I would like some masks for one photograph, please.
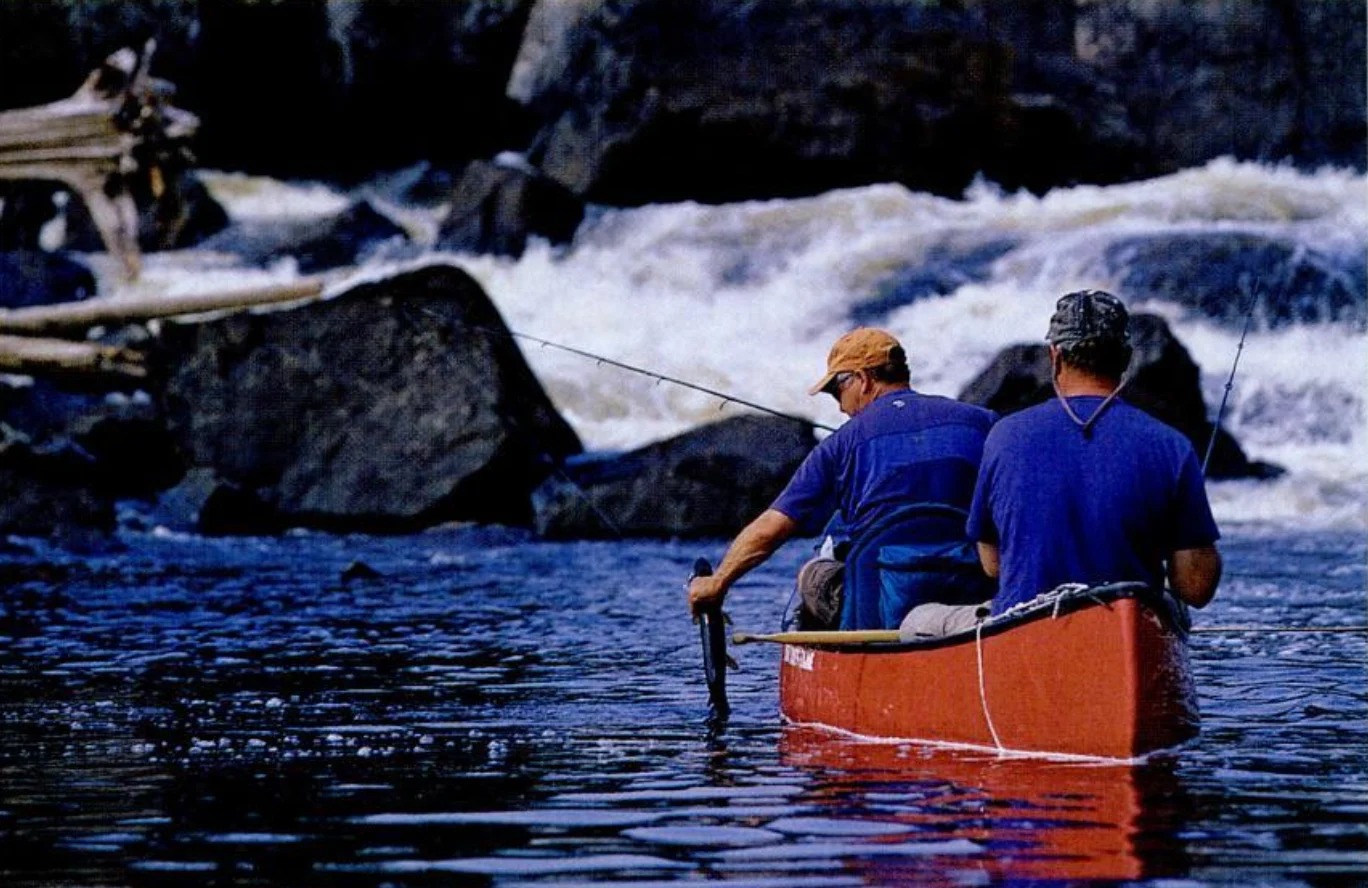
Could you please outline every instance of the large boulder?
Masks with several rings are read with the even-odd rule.
[[[744,416],[725,420],[625,454],[573,460],[535,492],[536,531],[549,538],[688,537],[719,537],[733,534],[771,504],[815,443],[812,426],[783,418]]]
[[[1365,267],[1368,242],[1341,254],[1331,254],[1291,241],[1252,232],[1230,231],[1148,235],[1123,238],[1109,245],[1103,256],[1108,270],[1117,283],[1117,291],[1130,305],[1152,300],[1181,304],[1195,314],[1239,328],[1250,310],[1260,326],[1270,328],[1295,323],[1344,322],[1362,329],[1368,322],[1368,271]]]
[[[564,187],[530,169],[477,160],[468,165],[451,195],[451,207],[439,230],[437,246],[442,249],[517,257],[522,255],[530,236],[541,237],[556,245],[570,242],[584,215],[584,204]]]
[[[1214,427],[1200,389],[1200,369],[1161,317],[1138,313],[1131,318],[1131,333],[1134,352],[1123,398],[1186,435],[1201,458],[1205,455]],[[958,396],[960,400],[988,408],[1007,415],[1054,398],[1048,347],[1040,343],[1005,348]],[[1207,475],[1212,478],[1273,477],[1283,472],[1279,467],[1249,460],[1236,440],[1222,428],[1217,434]]]
[[[530,523],[530,492],[561,459],[580,450],[578,439],[552,406],[484,292],[467,274],[451,266],[431,266],[354,288],[330,300],[290,310],[165,326],[156,355],[165,369],[164,397],[170,428],[191,467],[206,469],[260,506],[258,530],[285,524],[343,531],[405,531],[451,520]],[[234,514],[251,513],[239,503]]]

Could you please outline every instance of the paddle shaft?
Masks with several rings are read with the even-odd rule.
[[[733,634],[732,641],[736,645],[763,642],[789,644],[836,644],[890,642],[901,642],[898,630],[850,630],[848,631],[797,631],[768,634],[762,634],[739,632]]]

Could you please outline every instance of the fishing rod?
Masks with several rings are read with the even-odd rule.
[[[1248,304],[1245,312],[1242,332],[1238,342],[1236,354],[1228,377],[1225,384],[1222,398],[1201,467],[1203,477],[1207,472],[1209,463],[1212,457],[1216,441],[1220,431],[1224,415],[1251,322],[1260,288],[1256,285],[1249,293]],[[1247,285],[1242,281],[1242,289]]]
[[[711,388],[583,350],[518,331],[509,329],[506,333],[513,337],[533,342],[541,346],[559,350],[654,379],[658,382],[665,382],[712,396],[722,401],[719,410],[731,402],[763,413],[805,424],[830,432],[837,431],[834,427],[819,423],[807,418],[788,413]]]

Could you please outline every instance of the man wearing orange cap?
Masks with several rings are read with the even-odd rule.
[[[993,589],[977,569],[977,559],[965,536],[964,526],[987,433],[995,417],[993,412],[945,398],[912,392],[905,351],[894,336],[880,329],[859,328],[839,338],[829,353],[826,373],[809,394],[830,393],[851,420],[813,449],[773,505],[740,532],[712,576],[693,579],[688,591],[692,611],[720,602],[737,579],[767,559],[792,535],[817,533],[836,515],[845,542],[828,547],[799,571],[798,588],[803,604],[801,622],[805,628],[896,628],[911,606],[931,599],[958,604],[989,599]],[[883,556],[896,551],[902,558],[922,551],[942,566],[955,560],[969,562],[943,574],[914,564],[900,571]]]

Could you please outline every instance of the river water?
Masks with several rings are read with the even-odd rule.
[[[1210,884],[1337,886],[1368,883],[1368,700],[1364,633],[1195,634],[1191,647],[1204,722],[1201,738],[1176,753],[1129,765],[1005,759],[987,753],[859,743],[781,726],[774,649],[739,648],[729,723],[709,728],[694,627],[685,614],[682,583],[695,556],[719,557],[722,542],[543,543],[512,529],[449,528],[400,539],[293,534],[271,539],[213,539],[125,529],[120,552],[79,556],[29,544],[0,553],[0,882],[6,886],[239,885],[348,886],[660,884],[702,880],[767,886],[1051,884],[1093,880],[1171,888]],[[1125,284],[1167,263],[1129,265],[1127,244],[1249,237],[1291,246],[1282,294],[1299,306],[1296,323],[1278,325],[1258,312],[1224,420],[1251,455],[1288,469],[1278,481],[1211,484],[1213,507],[1226,535],[1227,581],[1200,626],[1336,627],[1368,622],[1368,300],[1360,283],[1368,232],[1368,176],[1220,161],[1150,182],[1057,190],[1039,198],[978,183],[958,202],[879,185],[798,200],[593,210],[569,248],[534,243],[520,261],[434,253],[430,243],[442,208],[394,207],[377,191],[346,195],[321,186],[218,174],[207,182],[236,219],[324,216],[363,196],[405,223],[411,242],[332,276],[331,293],[421,262],[453,262],[475,275],[512,327],[836,425],[832,404],[805,396],[833,339],[858,321],[886,325],[907,342],[915,388],[952,396],[1006,344],[1040,341],[1055,297],[1077,287],[1114,288],[1167,320],[1204,370],[1201,385],[1213,412],[1237,349],[1241,327]],[[527,349],[526,359],[590,449],[630,448],[718,417],[718,401],[549,349]],[[226,256],[151,254],[139,285],[102,279],[102,291],[191,292],[297,278],[290,260],[257,270]],[[741,585],[729,601],[738,629],[772,630],[805,547],[796,543]],[[1214,288],[1202,263],[1177,264],[1186,286]]]
[[[708,727],[695,630],[685,613],[681,581],[696,555],[716,556],[719,543],[540,543],[517,531],[454,527],[410,537],[376,538],[294,534],[276,539],[215,540],[158,533],[125,534],[123,551],[84,558],[41,549],[4,556],[0,622],[0,874],[5,885],[642,885],[708,880],[737,885],[1030,884],[1096,879],[1160,886],[1211,884],[1342,885],[1368,881],[1368,705],[1364,634],[1210,634],[1193,636],[1192,651],[1204,720],[1201,738],[1175,753],[1128,765],[1009,759],[986,753],[863,743],[781,726],[777,713],[777,659],[773,648],[741,647],[730,687],[734,711],[726,725]],[[1338,626],[1365,622],[1365,542],[1361,531],[1301,532],[1254,524],[1227,527],[1228,582],[1197,625]],[[738,628],[771,629],[804,546],[795,544],[739,586],[729,601]]]

